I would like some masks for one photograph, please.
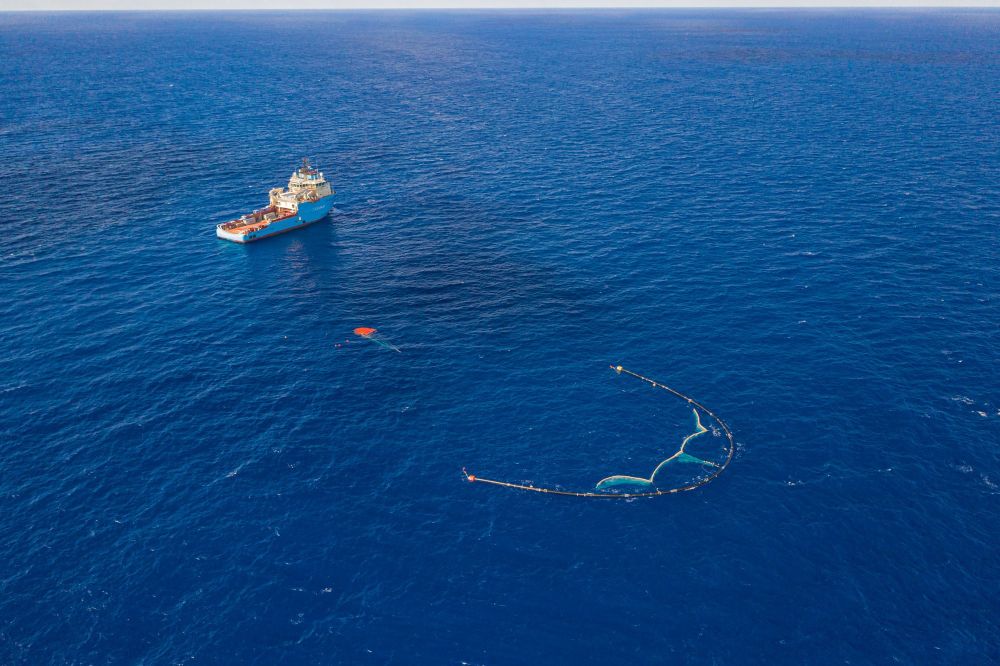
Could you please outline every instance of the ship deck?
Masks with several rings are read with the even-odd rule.
[[[283,214],[272,213],[267,215],[262,218],[254,220],[235,220],[222,225],[222,229],[230,233],[239,234],[245,234],[260,230],[272,223],[295,216],[295,211],[282,211]]]

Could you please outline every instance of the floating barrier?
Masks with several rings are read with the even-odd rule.
[[[735,449],[734,437],[727,424],[713,412],[690,397],[666,385],[626,369],[620,365],[612,366],[616,373],[629,375],[650,384],[653,388],[662,389],[684,400],[692,406],[695,422],[695,432],[685,437],[678,451],[659,464],[648,478],[620,475],[610,476],[598,482],[594,491],[571,491],[548,487],[514,483],[485,478],[469,473],[466,469],[462,470],[466,480],[472,483],[481,483],[534,492],[577,497],[613,499],[625,499],[673,494],[697,489],[716,479],[732,461]],[[687,453],[685,449],[690,441],[709,431],[702,424],[698,409],[708,415],[719,425],[727,440],[724,460],[718,463],[707,461]],[[658,473],[666,466],[674,462],[700,464],[713,470],[706,476],[672,488],[656,488],[655,481]],[[602,490],[625,485],[651,488],[640,492],[598,492]]]

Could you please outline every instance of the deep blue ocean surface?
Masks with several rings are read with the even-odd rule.
[[[1000,660],[1000,11],[158,14],[0,14],[0,633],[0,663],[506,664],[983,663]],[[464,482],[461,472],[584,490],[609,473],[647,474],[688,424],[684,406],[607,368],[616,362],[677,387],[719,412],[737,434],[737,458],[717,481],[695,492],[644,500],[604,501],[553,497]],[[214,225],[265,203],[268,187],[283,186],[302,155],[311,157],[338,190],[331,220],[247,247],[215,239]],[[375,326],[404,353],[346,340],[355,326]]]

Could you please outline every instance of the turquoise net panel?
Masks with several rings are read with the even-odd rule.
[[[668,466],[674,463],[688,463],[699,464],[710,467],[718,467],[718,465],[687,453],[685,449],[692,440],[709,431],[702,424],[698,410],[692,408],[694,423],[694,431],[683,439],[679,449],[668,458],[659,463],[648,478],[624,475],[616,475],[607,477],[596,484],[596,490],[600,491],[625,486],[629,486],[641,488],[648,488],[655,487],[657,476]]]

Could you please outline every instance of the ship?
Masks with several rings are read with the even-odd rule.
[[[308,159],[303,159],[303,164],[292,175],[286,188],[272,188],[269,193],[269,205],[239,218],[217,225],[217,237],[239,243],[247,243],[301,228],[325,218],[332,208],[334,192],[322,173],[310,166]]]

